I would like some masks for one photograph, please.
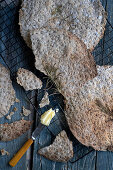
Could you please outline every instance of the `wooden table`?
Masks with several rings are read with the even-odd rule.
[[[28,117],[25,117],[26,120],[30,119],[30,120],[34,119],[34,124],[32,130],[37,126],[38,122],[38,115],[46,110],[51,106],[44,107],[41,111],[38,107],[38,104],[44,94],[44,90],[46,85],[46,81],[43,76],[44,75],[34,69],[34,57],[31,50],[28,48],[20,35],[19,31],[18,20],[18,11],[20,7],[19,4],[19,0],[2,0],[0,3],[0,62],[11,69],[11,75],[13,79],[13,84],[16,91],[17,98],[19,98],[21,102],[16,104],[9,109],[11,110],[15,107],[19,108],[18,109],[13,116],[11,120],[8,120],[4,117],[0,119],[0,123],[4,123],[8,122],[9,123],[13,122],[22,118],[20,114],[22,110],[22,106],[32,110],[32,114]],[[113,152],[98,152],[84,146],[79,143],[71,134],[69,130],[67,132],[73,141],[74,149],[75,153],[74,157],[70,162],[64,163],[60,163],[51,161],[44,158],[37,154],[37,150],[41,147],[49,145],[53,140],[58,133],[63,129],[65,125],[60,121],[64,118],[63,116],[62,109],[59,111],[60,119],[59,121],[58,116],[52,121],[56,121],[50,125],[49,129],[45,128],[37,139],[32,147],[27,152],[22,158],[17,165],[13,168],[8,165],[9,161],[12,157],[18,150],[23,145],[30,135],[30,131],[19,137],[19,138],[9,142],[0,142],[0,149],[4,148],[11,154],[8,156],[0,156],[0,170],[8,170],[12,169],[17,170],[26,170],[30,169],[37,170],[66,170],[64,169],[73,170],[113,170]],[[111,26],[108,22],[104,38],[100,42],[97,48],[95,49],[94,54],[96,62],[101,65],[109,64],[113,65],[113,4],[113,0],[103,0],[102,3],[108,13],[108,20],[111,24]],[[44,86],[42,91],[28,92],[26,93],[15,81],[15,77],[16,71],[21,67],[26,68],[36,73],[38,77],[40,77],[43,82]],[[58,106],[58,101],[62,104],[62,99],[61,95],[55,97],[50,93],[53,93],[51,89],[46,89],[50,95],[50,99],[52,107]],[[35,113],[37,108],[38,114]],[[33,105],[37,106],[35,109]]]

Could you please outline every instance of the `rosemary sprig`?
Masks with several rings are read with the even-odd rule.
[[[58,5],[52,12],[51,15],[55,15],[57,13],[61,14],[62,10],[61,11],[62,5]]]
[[[101,111],[110,116],[113,116],[113,112],[111,111],[107,105],[106,103],[105,107],[100,100],[96,99],[95,102],[97,106],[98,106]]]

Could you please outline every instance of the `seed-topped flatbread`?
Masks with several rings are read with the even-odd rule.
[[[65,0],[35,0],[23,0],[22,5],[22,7],[20,11],[19,20],[21,34],[28,45],[29,46],[31,47],[30,32],[31,31],[38,28],[39,29],[46,26],[50,25],[54,28],[62,29],[62,28],[70,32],[78,37],[86,44],[87,48],[88,49],[93,50],[94,48],[102,37],[104,33],[106,22],[106,13],[104,9],[99,0],[69,0],[71,1]]]
[[[9,70],[7,70],[4,66],[0,64],[0,117],[2,117],[7,114],[9,110],[11,105],[13,105],[16,99],[16,97],[15,92],[13,88],[11,79],[10,78],[10,74]]]
[[[32,123],[31,121],[21,120],[20,121],[16,121],[10,124],[6,123],[4,124],[0,124],[0,141],[10,141],[17,138],[23,134],[28,130],[29,130],[30,127]]]
[[[83,42],[78,38],[70,33],[64,30],[60,30],[49,28],[48,27],[40,30],[36,30],[31,33],[32,48],[35,56],[36,61],[35,64],[36,68],[48,75],[56,85],[57,89],[61,92],[66,99],[70,98],[72,96],[79,91],[79,90],[85,82],[93,78],[97,75],[96,67],[93,56],[91,54],[87,49]]]
[[[51,145],[41,149],[38,152],[39,154],[47,158],[48,159],[55,161],[62,162],[66,162],[73,157],[73,149],[72,142],[69,140],[65,131],[63,131],[59,133],[58,136],[57,135],[54,141]]]
[[[112,150],[113,152],[113,66],[105,66],[107,67],[101,66],[97,66],[98,72],[98,76],[93,79],[89,81],[82,87],[80,92],[77,97],[76,100],[73,98],[69,101],[70,100],[66,101],[66,116],[70,129],[76,138],[83,144],[87,146],[90,146],[97,150]]]
[[[36,75],[35,75],[30,71],[23,68],[20,68],[17,73],[17,83],[24,87],[25,91],[26,90],[41,89],[42,87],[42,81],[38,78],[37,77]]]

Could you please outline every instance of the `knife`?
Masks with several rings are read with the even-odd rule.
[[[31,138],[29,139],[28,140],[22,147],[14,156],[9,162],[9,165],[13,167],[15,166],[27,150],[35,140],[45,126],[49,126],[50,123],[52,119],[55,115],[55,112],[55,111],[51,109],[53,108],[50,109],[43,114],[41,115],[41,119],[39,120],[41,120],[37,127],[32,134]]]

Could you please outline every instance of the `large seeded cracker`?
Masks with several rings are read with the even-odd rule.
[[[25,91],[26,90],[41,89],[42,87],[42,81],[30,71],[23,68],[20,68],[17,73],[17,83],[24,87]]]
[[[65,131],[62,131],[55,139],[53,143],[51,145],[41,149],[38,152],[39,154],[51,160],[61,162],[66,162],[73,157],[73,149],[72,142],[69,140]]]
[[[87,146],[90,146],[97,150],[112,150],[113,152],[113,66],[105,66],[107,67],[102,66],[98,66],[98,76],[91,80],[86,83],[82,88],[75,101],[75,98],[70,101],[66,101],[66,116],[70,129],[76,138],[83,144]]]
[[[36,61],[35,64],[36,68],[48,75],[56,85],[57,89],[61,92],[66,99],[70,98],[73,95],[79,91],[79,90],[85,82],[95,77],[97,74],[96,68],[93,56],[90,53],[87,49],[84,43],[75,36],[68,32],[63,30],[59,30],[50,28],[47,27],[40,30],[36,30],[31,33],[32,48],[35,56]]]
[[[21,7],[19,18],[19,22],[21,34],[28,45],[29,46],[31,47],[31,42],[29,32],[37,28],[40,29],[45,26],[50,25],[54,28],[64,29],[69,31],[73,34],[79,37],[86,45],[88,49],[93,50],[94,48],[102,37],[104,33],[106,22],[106,13],[104,9],[99,0],[69,0],[71,1],[65,0],[35,0],[23,0]]]
[[[4,124],[0,124],[0,141],[10,141],[17,138],[23,134],[28,130],[29,130],[30,127],[32,122],[24,120],[19,120],[21,121],[17,121],[10,124],[6,123]]]
[[[12,83],[10,78],[10,74],[9,70],[8,70],[3,66],[0,64],[0,117],[1,117],[7,114],[10,108],[10,106],[14,104],[16,98],[14,89],[13,88]]]

